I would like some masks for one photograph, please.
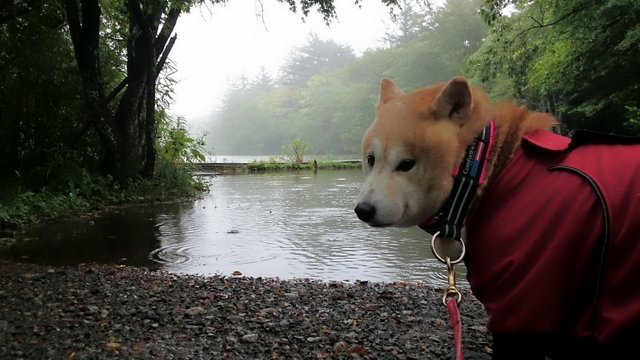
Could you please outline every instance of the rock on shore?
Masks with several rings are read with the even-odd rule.
[[[283,280],[266,278],[178,275],[132,267],[89,265],[54,267],[0,261],[0,359],[407,359],[453,359],[453,341],[445,306],[441,302],[442,290],[416,283],[331,283],[308,280]],[[486,312],[470,293],[465,293],[461,306],[465,359],[489,359],[491,338],[485,327]]]

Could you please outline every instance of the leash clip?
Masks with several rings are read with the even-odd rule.
[[[448,273],[448,285],[444,293],[442,301],[445,306],[447,306],[447,298],[455,298],[456,303],[460,303],[462,299],[462,295],[456,285],[456,275],[454,270],[453,265],[449,257],[447,256],[446,261]]]
[[[444,305],[447,306],[447,298],[455,298],[456,303],[460,303],[462,299],[462,295],[456,285],[456,275],[454,269],[454,265],[461,262],[464,258],[466,252],[466,248],[462,238],[452,239],[455,240],[460,241],[461,246],[460,251],[460,255],[454,261],[448,256],[443,257],[437,250],[436,242],[441,232],[436,232],[432,237],[431,244],[431,248],[434,255],[438,260],[447,265],[447,275],[448,283],[442,299]]]

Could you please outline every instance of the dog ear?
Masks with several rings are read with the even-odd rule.
[[[404,95],[404,92],[397,87],[393,81],[387,78],[383,78],[381,82],[380,96],[379,100],[379,104],[384,104],[398,96]]]
[[[472,99],[470,86],[465,78],[460,76],[456,76],[449,81],[440,92],[434,103],[434,114],[437,119],[451,119],[457,121],[463,121],[470,115],[471,111]]]

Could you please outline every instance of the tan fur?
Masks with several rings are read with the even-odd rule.
[[[556,123],[556,119],[547,114],[533,112],[509,102],[490,103],[485,92],[478,87],[470,86],[464,77],[455,77],[448,82],[437,84],[404,94],[390,79],[382,79],[379,103],[376,110],[376,118],[363,137],[362,150],[365,179],[356,210],[361,219],[375,226],[417,226],[440,208],[450,193],[453,183],[451,173],[461,161],[465,150],[491,118],[496,123],[496,136],[488,164],[489,180],[506,166],[520,142],[523,135],[536,129],[549,129]],[[415,166],[406,172],[397,169],[402,160],[415,160]],[[368,156],[375,156],[375,163],[373,167],[368,166]],[[367,210],[374,208],[375,215],[369,220]]]

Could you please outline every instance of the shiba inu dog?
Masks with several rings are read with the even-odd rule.
[[[471,86],[464,77],[455,77],[449,81],[406,93],[388,79],[382,80],[375,120],[363,136],[362,157],[365,179],[354,211],[361,220],[374,227],[418,226],[438,220],[453,197],[464,197],[468,204],[457,216],[464,224],[468,278],[473,293],[484,305],[488,314],[488,328],[495,337],[494,358],[538,358],[551,357],[592,358],[631,347],[640,334],[640,141],[578,131],[571,139],[549,131],[558,121],[549,114],[531,111],[511,102],[492,103],[481,88]],[[474,186],[461,193],[458,179],[475,172]]]

